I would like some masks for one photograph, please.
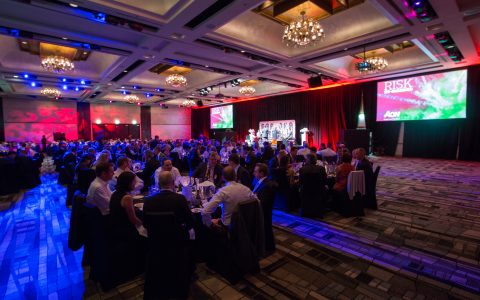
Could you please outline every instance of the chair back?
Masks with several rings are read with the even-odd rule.
[[[259,259],[265,255],[265,242],[263,213],[259,201],[255,200],[251,200],[239,203],[233,213],[229,232],[233,261],[238,269],[244,273],[259,271]]]
[[[354,171],[350,172],[347,181],[347,191],[350,199],[353,199],[356,193],[358,192],[362,195],[365,195],[365,178],[363,170],[358,170],[360,171]]]
[[[71,250],[75,251],[80,249],[84,245],[86,236],[85,228],[84,224],[81,223],[82,221],[83,205],[86,201],[86,196],[79,191],[76,191],[73,196],[72,205],[72,210],[70,219],[70,223],[68,239],[68,246]]]
[[[161,243],[163,248],[164,247],[175,244],[182,240],[182,234],[180,226],[176,220],[175,214],[172,212],[144,212],[144,224],[147,229],[149,242],[152,241],[157,241]]]
[[[189,263],[190,259],[185,241],[185,237],[182,233],[181,227],[177,222],[174,212],[144,212],[144,225],[147,229],[148,233],[145,282],[144,291],[145,295],[144,299],[186,299],[188,295],[190,274],[189,269]]]

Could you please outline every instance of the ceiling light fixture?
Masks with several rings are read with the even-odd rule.
[[[182,106],[187,107],[191,107],[196,105],[196,102],[192,100],[185,100],[184,102],[183,100]]]
[[[134,103],[139,101],[139,97],[135,95],[127,95],[124,99],[129,103],[133,104]]]
[[[325,37],[325,33],[323,29],[318,20],[314,20],[313,18],[306,19],[305,11],[303,11],[299,14],[301,15],[299,19],[290,23],[290,24],[285,26],[285,28],[282,40],[287,46],[296,47],[311,45],[317,44],[317,42]]]
[[[364,74],[375,73],[379,71],[383,71],[388,65],[388,61],[385,58],[381,57],[376,57],[366,58],[366,55],[365,48],[364,46],[364,51],[363,60],[359,62],[355,63],[355,68],[360,74]]]
[[[49,98],[53,98],[56,99],[60,98],[61,94],[61,93],[58,89],[52,88],[50,88],[46,87],[48,88],[44,88],[39,92],[43,95]]]
[[[176,88],[183,87],[187,85],[187,81],[186,77],[180,74],[170,74],[166,79],[166,83],[171,86]]]
[[[239,89],[239,93],[240,93],[245,96],[249,96],[253,95],[256,91],[254,87],[250,86],[244,86]]]
[[[44,58],[43,58],[41,62],[43,68],[48,71],[56,73],[63,73],[65,72],[74,70],[74,64],[67,58],[60,56],[48,56]]]

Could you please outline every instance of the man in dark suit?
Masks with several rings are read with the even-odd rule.
[[[356,171],[362,170],[364,171],[365,183],[366,190],[370,197],[370,195],[373,183],[373,169],[372,164],[366,157],[366,152],[364,148],[358,148],[353,151],[354,158],[356,159],[355,168]]]
[[[212,181],[217,188],[221,187],[222,183],[222,167],[218,163],[218,154],[215,152],[210,152],[209,159],[208,163],[203,162],[196,168],[192,174],[192,177],[201,179],[206,181],[207,180]]]
[[[251,188],[251,185],[252,181],[250,177],[250,175],[247,169],[246,169],[240,165],[240,158],[238,154],[234,153],[232,154],[231,154],[228,160],[229,166],[230,166],[235,170],[236,178],[236,182],[238,182],[242,184],[247,187]]]
[[[317,160],[315,154],[306,154],[306,164],[299,170],[299,175],[301,206],[301,216],[322,217],[322,212],[324,205],[323,201],[324,201],[325,188],[327,176],[325,169],[323,167],[316,165]]]
[[[191,275],[194,270],[194,266],[189,249],[188,241],[193,232],[194,220],[186,199],[184,196],[175,192],[175,187],[172,173],[167,171],[162,171],[159,175],[159,182],[160,192],[152,196],[145,198],[143,211],[144,215],[143,225],[146,229],[149,237],[147,258],[148,264],[146,273],[145,288],[145,299],[187,299]],[[158,224],[159,217],[151,215],[153,213],[173,213],[175,217],[174,231],[179,233],[179,236],[174,235],[166,236],[157,234],[162,230]]]
[[[272,254],[275,250],[275,242],[273,233],[272,222],[272,212],[274,203],[276,184],[275,182],[268,179],[268,165],[261,163],[256,163],[254,170],[254,175],[257,180],[257,182],[252,191],[255,193],[261,204],[264,218],[265,240],[265,250],[267,255]]]
[[[159,186],[161,190],[159,193],[145,198],[143,211],[145,215],[149,212],[174,212],[178,224],[182,224],[182,228],[186,230],[185,234],[188,236],[187,231],[193,228],[193,217],[189,208],[186,198],[182,195],[175,192],[175,188],[173,176],[169,171],[162,171],[159,175]],[[148,230],[149,225],[148,222],[143,224],[146,229]]]

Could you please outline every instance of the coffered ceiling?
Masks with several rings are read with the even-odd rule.
[[[142,105],[181,105],[185,99],[202,100],[205,105],[216,105],[248,98],[239,93],[240,85],[232,86],[230,82],[235,79],[253,86],[257,92],[253,96],[266,96],[306,89],[309,76],[320,73],[324,85],[388,78],[418,73],[456,68],[480,63],[480,0],[429,0],[438,18],[422,23],[404,0],[277,0],[271,1],[249,0],[109,0],[28,0],[2,0],[0,12],[0,95],[13,99],[17,97],[39,99],[41,87],[55,87],[62,91],[63,101],[85,101],[95,103],[124,103],[126,95],[137,95]],[[284,26],[298,17],[303,10],[309,18],[319,19],[326,34],[324,39],[312,46],[294,48],[286,46],[282,41]],[[69,56],[75,65],[75,71],[62,74],[46,72],[41,65],[41,58],[47,55]],[[353,66],[363,58],[365,50],[365,57],[378,56],[388,60],[388,67],[381,73],[360,75]],[[465,58],[455,63],[437,41],[434,34],[447,31]],[[188,81],[187,87],[177,88],[166,85],[165,78],[172,73],[181,73]],[[199,90],[208,88],[209,94],[200,95]]]

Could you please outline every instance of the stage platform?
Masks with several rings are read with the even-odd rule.
[[[263,260],[261,272],[233,286],[201,264],[197,268],[198,279],[192,287],[191,299],[425,299],[477,299],[480,291],[480,267],[479,263],[480,241],[480,163],[438,160],[377,157],[374,162],[382,167],[378,183],[379,210],[375,211],[368,210],[363,218],[344,218],[334,213],[327,213],[324,220],[310,220],[279,212],[274,212],[275,234],[278,247],[275,254]],[[65,187],[56,184],[56,175],[45,175],[41,185],[17,197],[14,202],[8,205],[9,198],[2,198],[0,217],[0,299],[143,299],[143,278],[138,278],[107,293],[102,293],[95,284],[87,279],[88,270],[81,267],[82,251],[72,252],[67,247],[68,228],[70,212],[65,206]]]

